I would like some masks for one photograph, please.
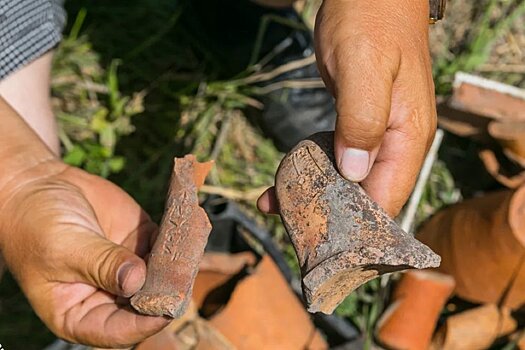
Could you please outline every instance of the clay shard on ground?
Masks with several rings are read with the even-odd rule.
[[[471,138],[484,146],[479,155],[489,174],[506,187],[516,188],[525,182],[525,90],[510,85],[460,72],[455,77],[453,94],[449,100],[438,105],[438,118],[440,127],[457,135]]]
[[[449,103],[453,108],[497,120],[516,121],[525,121],[525,115],[524,111],[525,101],[525,90],[511,85],[469,74],[458,72],[455,76],[453,94],[450,99]]]
[[[479,156],[488,173],[496,180],[500,183],[506,187],[511,189],[515,189],[525,184],[525,168],[517,171],[511,172],[506,168],[508,167],[502,165],[497,155],[493,150],[489,149],[485,149],[479,152]]]
[[[226,305],[210,319],[210,324],[239,350],[261,350],[268,349],[291,350],[326,350],[329,346],[315,327],[300,301],[294,293],[273,260],[268,256],[264,256],[252,273],[239,281]]]
[[[487,194],[482,197],[473,198],[446,208],[435,215],[419,231],[417,237],[443,257],[439,271],[453,276],[456,282],[455,293],[462,298],[475,303],[492,303],[518,310],[525,305],[525,230],[525,184],[514,191],[507,190]]]
[[[500,143],[504,150],[505,155],[509,158],[525,168],[525,121],[518,122],[514,122],[493,122],[489,124],[488,130],[490,135]]]
[[[197,193],[199,187],[203,185],[206,176],[214,162],[199,163],[193,155],[188,155],[183,158],[175,158],[165,209],[158,236],[154,244],[148,261],[146,281],[142,289],[131,298],[131,304],[139,312],[145,315],[179,317],[183,315],[191,299],[191,292],[211,229],[211,225],[205,212],[200,206]]]
[[[146,339],[135,347],[134,350],[230,350],[237,349],[227,341],[227,339],[205,320],[200,317],[194,304],[190,304],[190,306],[184,315],[180,318],[172,321],[168,326],[158,333]]]
[[[441,312],[444,306],[454,289],[455,283],[451,276],[427,270],[411,270],[404,274],[396,286],[392,296],[392,301],[378,322],[377,327],[377,338],[390,349],[417,350],[426,350],[430,345],[435,328]]]
[[[252,269],[258,260],[252,252],[247,251],[234,254],[215,252],[206,252],[200,264],[199,272],[195,281],[192,293],[193,300],[199,309],[201,315],[208,316],[221,309],[228,300],[237,281],[242,278],[245,272]]]
[[[276,191],[282,219],[297,254],[301,268],[303,291],[309,312],[331,313],[351,292],[364,283],[382,274],[412,268],[420,269],[439,266],[440,258],[427,247],[402,230],[364,191],[359,185],[343,178],[336,169],[333,152],[333,132],[317,133],[298,144],[282,161],[276,176]]]
[[[486,304],[448,317],[445,323],[437,332],[432,343],[431,350],[460,350],[483,349],[488,349],[497,338],[512,333],[517,327],[517,322],[512,317],[509,309],[505,308],[500,309],[494,304]]]

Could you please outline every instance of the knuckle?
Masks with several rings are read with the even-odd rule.
[[[344,122],[339,122],[337,127],[339,135],[347,142],[353,145],[360,146],[366,146],[363,148],[372,148],[380,143],[381,141],[387,126],[387,122],[380,118],[368,118],[364,117],[360,118],[352,117],[345,117],[340,117]]]
[[[117,255],[109,244],[102,246],[99,237],[82,237],[88,241],[76,249],[74,256],[76,256],[74,264],[87,279],[93,284],[106,290],[113,286],[113,282],[110,280],[106,280],[106,276],[116,275],[116,266]]]
[[[119,249],[108,245],[108,246],[101,249],[98,253],[94,255],[94,259],[92,261],[93,267],[90,272],[96,275],[92,277],[98,282],[97,283],[107,289],[112,288],[116,282],[116,276],[120,258]],[[115,279],[110,277],[115,276]]]
[[[64,313],[66,314],[55,313],[45,322],[48,327],[58,338],[71,343],[77,343],[79,340],[76,335],[75,328],[69,320],[69,312]]]

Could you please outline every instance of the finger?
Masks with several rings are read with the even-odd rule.
[[[145,223],[151,220],[148,215],[131,196],[110,181],[101,178],[72,167],[64,174],[70,182],[81,188],[84,196],[91,205],[94,211],[100,226],[107,238],[116,243],[121,243],[126,239],[128,234]],[[108,199],[111,199],[111,203],[108,203]]]
[[[279,214],[279,207],[275,191],[275,187],[270,187],[261,195],[257,201],[257,206],[260,211],[266,214]]]
[[[396,216],[400,211],[411,193],[418,176],[421,166],[434,138],[437,122],[434,93],[434,87],[431,76],[430,58],[428,54],[420,56],[420,61],[402,64],[392,90],[391,124],[384,138],[380,151],[368,177],[361,184],[372,198],[377,202],[392,216]]]
[[[96,234],[88,233],[71,234],[67,235],[70,240],[68,243],[69,251],[64,253],[68,255],[61,260],[66,262],[71,274],[68,282],[83,282],[104,290],[118,296],[129,297],[138,291],[142,286],[145,280],[146,268],[144,261],[128,249],[122,246],[116,244]]]
[[[406,130],[392,129],[388,130],[384,138],[383,144],[375,163],[368,176],[361,184],[365,190],[389,215],[393,217],[397,216],[410,195],[416,181],[427,151],[427,139],[431,139],[435,129],[430,126],[425,131],[417,132],[418,127],[410,131]]]
[[[352,41],[352,43],[358,43],[357,47],[350,47],[340,46],[334,54],[336,75],[334,81],[337,116],[334,145],[337,164],[342,175],[352,181],[361,181],[368,175],[377,154],[387,127],[389,118],[393,84],[398,68],[398,61],[385,56],[380,49],[365,40],[359,41]]]
[[[135,312],[128,306],[118,306],[113,298],[107,297],[105,301],[96,306],[79,304],[68,311],[65,315],[66,333],[66,339],[88,345],[93,345],[106,348],[124,348],[133,345],[158,332],[172,321],[169,318],[140,315]]]
[[[150,251],[152,247],[150,241],[155,240],[158,230],[158,226],[154,222],[150,221],[144,221],[141,225],[129,233],[121,245],[126,248],[133,252],[141,258],[145,258]]]

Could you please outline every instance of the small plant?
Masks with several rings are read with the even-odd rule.
[[[63,158],[66,163],[83,168],[92,173],[106,177],[123,169],[125,162],[124,158],[115,154],[115,148],[120,137],[132,133],[134,128],[131,122],[131,117],[143,111],[143,94],[138,93],[131,97],[122,95],[119,90],[117,71],[119,61],[112,61],[107,71],[101,67],[99,57],[93,50],[86,36],[77,36],[86,14],[85,10],[80,12],[70,33],[59,46],[54,58],[52,88],[53,104],[59,125],[59,135],[63,148]]]
[[[525,2],[518,0],[486,0],[481,4],[476,4],[477,8],[482,9],[475,18],[472,23],[471,28],[467,31],[466,36],[458,47],[453,48],[449,38],[447,36],[445,46],[451,49],[448,54],[437,57],[433,65],[433,70],[437,93],[443,95],[450,94],[454,75],[457,71],[472,72],[489,60],[493,47],[497,40],[509,32],[509,30],[518,18],[522,17],[525,13]]]

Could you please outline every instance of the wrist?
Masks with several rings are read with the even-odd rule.
[[[1,96],[0,98],[0,121],[2,126],[0,129],[0,164],[2,164],[2,170],[0,173],[0,198],[5,199],[5,195],[12,189],[20,186],[24,183],[55,174],[65,169],[66,165],[61,162],[28,125]],[[0,205],[4,203],[1,199]]]

